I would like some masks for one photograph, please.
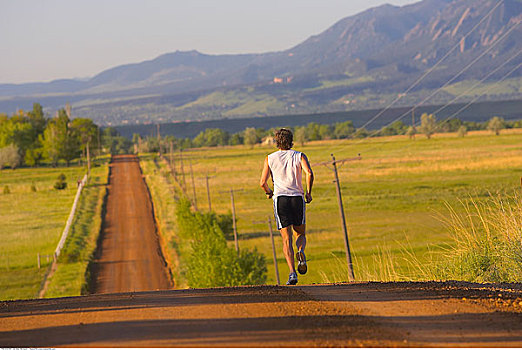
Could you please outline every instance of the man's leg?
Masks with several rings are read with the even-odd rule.
[[[296,246],[298,251],[304,251],[306,246],[306,237],[305,233],[306,229],[306,224],[302,224],[304,225],[293,225],[293,228],[296,233]]]
[[[298,261],[298,265],[297,269],[300,274],[306,274],[307,270],[307,266],[306,259],[304,252],[306,245],[306,237],[305,232],[306,228],[305,224],[301,225],[294,225],[293,228],[296,233],[297,238],[296,239],[296,244],[298,252],[297,251],[296,257]]]
[[[293,235],[292,230],[292,226],[290,226],[280,229],[281,237],[282,235],[283,245],[283,252],[291,273],[295,273],[295,267],[294,254],[292,238]]]

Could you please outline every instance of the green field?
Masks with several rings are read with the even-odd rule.
[[[357,280],[417,280],[437,277],[429,272],[444,256],[445,249],[451,248],[453,240],[444,220],[449,215],[448,204],[460,213],[464,210],[460,202],[472,197],[478,201],[489,198],[491,194],[520,192],[520,178],[522,174],[522,130],[509,130],[495,136],[487,132],[473,132],[463,138],[450,134],[440,134],[429,140],[419,135],[415,141],[399,136],[363,140],[344,140],[312,142],[295,148],[307,154],[312,164],[329,160],[332,151],[338,159],[362,155],[362,160],[350,162],[340,166],[339,171]],[[85,171],[83,167],[4,170],[0,172],[0,189],[9,186],[10,194],[0,193],[0,236],[0,300],[36,297],[49,264],[45,255],[51,256],[59,239],[75,195],[76,181]],[[240,249],[255,247],[266,256],[268,264],[268,283],[275,282],[267,224],[253,222],[266,220],[272,215],[272,202],[266,199],[258,184],[264,157],[275,149],[270,146],[234,146],[191,150],[184,152],[184,167],[188,198],[192,196],[189,158],[194,172],[198,209],[208,210],[205,176],[210,175],[212,209],[218,213],[230,213],[230,188],[234,189]],[[342,235],[332,170],[324,166],[315,166],[314,200],[307,208],[309,273],[299,279],[305,284],[348,280]],[[104,186],[107,168],[103,166],[93,169],[91,186],[87,187],[80,205],[79,217],[74,226],[75,239],[68,243],[73,251],[79,246],[80,258],[61,265],[52,279],[46,296],[78,295],[84,283],[84,269],[99,229]],[[155,211],[169,262],[179,288],[187,287],[182,275],[184,263],[179,261],[179,252],[187,254],[188,246],[179,246],[176,236],[175,198],[180,189],[169,176],[165,162],[149,157],[142,157],[142,166],[155,203]],[[288,271],[281,250],[281,240],[276,231],[276,247],[281,280],[285,282]],[[67,176],[68,188],[62,192],[51,188],[61,172]],[[40,270],[36,265],[38,252],[43,257]],[[179,158],[175,165],[179,171]]]
[[[73,166],[67,168],[28,168],[0,171],[0,191],[6,186],[11,190],[9,194],[0,193],[0,239],[0,300],[32,298],[37,296],[46,272],[52,260],[52,256],[62,233],[76,193],[76,183],[85,173],[85,167]],[[59,173],[65,173],[68,187],[60,191],[54,189],[53,186]],[[37,268],[37,253],[41,255],[41,269]],[[101,168],[95,168],[94,173],[99,172]],[[36,193],[31,188],[32,184],[36,189]]]
[[[522,130],[512,130],[497,136],[484,132],[471,133],[462,139],[453,134],[440,134],[429,140],[419,135],[415,141],[404,137],[372,138],[362,142],[354,140],[312,142],[302,147],[295,147],[307,154],[312,164],[329,160],[332,151],[338,159],[362,155],[362,160],[344,164],[339,171],[357,280],[424,279],[432,277],[425,269],[443,258],[442,252],[453,244],[450,234],[443,221],[448,214],[447,203],[459,211],[463,209],[459,201],[472,197],[481,200],[496,192],[509,193],[520,189],[520,177],[522,173]],[[269,264],[268,283],[275,282],[267,224],[255,224],[254,221],[267,220],[272,214],[272,202],[266,199],[258,184],[264,157],[275,149],[269,146],[250,148],[236,146],[185,151],[184,165],[188,196],[192,198],[192,191],[188,158],[192,161],[199,210],[208,210],[205,176],[210,175],[212,209],[219,213],[231,212],[229,189],[240,190],[235,194],[236,211],[241,248],[258,248],[267,258]],[[309,273],[300,279],[300,283],[316,283],[348,280],[342,233],[332,171],[324,166],[315,166],[316,180],[313,193],[314,199],[307,209]],[[276,235],[276,246],[281,279],[284,283],[288,271],[281,250],[281,239]]]

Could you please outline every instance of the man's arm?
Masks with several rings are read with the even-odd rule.
[[[311,196],[314,179],[314,175],[308,160],[307,156],[303,153],[302,152],[301,159],[301,165],[302,169],[305,173],[306,177],[306,187],[307,189],[305,195],[305,199],[306,203],[310,203],[312,200],[312,194]]]
[[[267,198],[272,198],[273,194],[272,188],[271,190],[267,182],[270,175],[270,169],[268,163],[268,157],[265,158],[265,159],[263,168],[260,181],[260,187],[264,189],[266,196],[267,194]]]

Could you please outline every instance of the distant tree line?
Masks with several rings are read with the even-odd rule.
[[[193,138],[177,138],[173,136],[167,136],[160,139],[152,136],[144,138],[137,134],[130,140],[120,135],[115,128],[109,127],[102,130],[89,118],[71,118],[70,107],[60,109],[52,119],[44,115],[42,105],[34,102],[32,111],[21,110],[9,117],[7,114],[0,113],[0,169],[5,167],[16,168],[20,166],[38,166],[44,162],[56,167],[61,160],[68,166],[73,159],[84,158],[88,148],[98,154],[104,152],[114,154],[122,154],[138,152],[156,152],[160,151],[167,152],[173,150],[201,147],[210,147],[230,145],[246,145],[251,147],[262,142],[271,143],[275,129],[251,128],[235,133],[230,133],[218,128],[206,129]],[[310,141],[338,139],[355,139],[369,137],[400,135],[408,135],[411,139],[417,134],[422,134],[429,138],[436,132],[457,132],[459,136],[465,136],[468,131],[477,130],[489,130],[498,135],[503,128],[522,128],[522,120],[508,122],[499,117],[494,117],[486,122],[468,122],[455,118],[438,122],[434,114],[422,114],[420,126],[416,127],[397,121],[378,130],[369,131],[364,128],[356,128],[351,120],[331,124],[320,124],[315,122],[292,128],[294,135],[294,142],[300,146]]]
[[[463,121],[457,118],[450,119],[438,122],[435,115],[426,113],[421,116],[420,125],[416,126],[407,125],[401,121],[396,121],[378,130],[370,131],[364,128],[356,128],[351,120],[330,124],[321,124],[313,122],[306,125],[291,128],[294,133],[294,143],[302,145],[310,141],[340,139],[357,139],[361,138],[400,135],[405,135],[412,138],[420,133],[429,139],[435,133],[457,132],[459,136],[465,136],[468,131],[481,130],[489,130],[498,135],[502,129],[517,128],[522,128],[522,120],[514,121],[507,121],[499,117],[494,117],[485,122],[477,122]],[[178,138],[169,135],[161,138],[162,151],[168,152],[170,148],[174,150],[201,147],[210,147],[232,145],[246,145],[252,147],[257,144],[269,141],[273,137],[275,128],[270,129],[258,128],[248,128],[236,133],[230,133],[218,128],[211,128],[203,131],[193,138]],[[144,138],[135,133],[132,141],[140,152],[159,152],[159,138],[152,136]]]
[[[0,113],[0,168],[9,167],[13,169],[23,165],[31,167],[46,163],[56,167],[61,160],[68,166],[73,159],[84,158],[88,147],[92,153],[108,152],[113,153],[127,153],[133,150],[131,141],[119,135],[115,129],[109,128],[102,130],[90,119],[84,118],[71,118],[70,106],[60,109],[52,119],[45,115],[42,106],[38,103],[34,103],[31,111],[20,110],[10,117],[4,113]]]

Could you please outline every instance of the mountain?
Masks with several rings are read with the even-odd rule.
[[[285,51],[256,54],[232,55],[206,55],[196,51],[168,53],[149,61],[119,66],[105,71],[87,80],[62,80],[46,83],[0,85],[0,111],[13,113],[16,108],[29,108],[35,100],[52,109],[71,102],[76,115],[90,117],[102,124],[126,124],[268,115],[339,111],[349,109],[378,108],[387,104],[415,83],[414,87],[399,101],[399,105],[414,104],[424,100],[426,104],[445,103],[459,96],[459,103],[474,98],[478,90],[470,90],[473,84],[493,72],[480,87],[481,98],[490,100],[522,98],[522,72],[520,68],[522,43],[522,0],[495,1],[491,0],[425,0],[403,7],[383,5],[340,20],[328,29]],[[448,82],[447,86],[437,94],[432,92]],[[509,78],[499,85],[494,83],[505,77]],[[430,69],[434,70],[416,83]]]

